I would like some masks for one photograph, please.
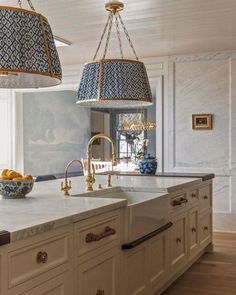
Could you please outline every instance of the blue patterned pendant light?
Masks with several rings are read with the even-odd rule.
[[[62,76],[60,63],[53,36],[50,26],[47,20],[43,15],[36,13],[30,0],[27,0],[32,10],[21,9],[21,1],[18,0],[20,8],[3,6],[0,6],[0,88],[34,88],[54,86],[60,84]]]
[[[109,12],[108,18],[100,41],[93,60],[92,62],[85,64],[82,75],[78,91],[78,97],[77,104],[81,106],[86,106],[100,108],[128,108],[148,106],[152,104],[152,95],[146,69],[143,63],[139,61],[132,43],[119,12],[124,6],[122,2],[112,1],[106,4],[106,8]],[[113,21],[115,18],[117,33],[121,55],[121,59],[105,59],[110,38]],[[124,59],[119,26],[121,25],[128,40],[135,56],[135,60]],[[107,34],[103,58],[97,61],[96,59],[106,32]]]

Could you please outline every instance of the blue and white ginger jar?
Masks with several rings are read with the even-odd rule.
[[[155,174],[157,169],[157,161],[155,157],[150,156],[150,154],[144,156],[139,163],[139,167],[140,173],[145,174]]]

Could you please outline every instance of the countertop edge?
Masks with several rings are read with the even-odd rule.
[[[86,219],[121,208],[127,206],[127,200],[123,200],[121,199],[114,203],[106,205],[102,205],[101,207],[90,209],[86,211],[83,212],[79,212],[78,214],[73,214],[53,220],[39,224],[34,225],[29,227],[20,229],[15,231],[5,231],[9,234],[10,243],[14,242],[33,237],[34,236],[48,232],[48,231],[57,229],[61,227],[69,225]]]

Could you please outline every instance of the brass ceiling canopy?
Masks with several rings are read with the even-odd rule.
[[[111,1],[105,5],[106,10],[109,12],[106,24],[92,62],[85,64],[84,67],[78,91],[78,97],[77,104],[81,106],[86,106],[100,108],[133,108],[152,105],[152,95],[145,65],[141,62],[139,60],[130,37],[119,12],[124,9],[124,3],[117,1]],[[113,23],[114,21],[119,44],[120,58],[116,59],[106,59]],[[121,37],[120,26],[123,30],[124,34],[127,39],[135,57],[135,59],[125,59],[124,56]],[[97,61],[97,56],[106,34],[106,38],[103,57]]]
[[[105,6],[106,10],[112,12],[114,14],[119,11],[122,11],[124,8],[124,4],[122,2],[116,1],[112,1],[114,2],[109,2],[105,4]]]
[[[0,39],[0,88],[34,88],[54,86],[60,84],[62,76],[60,63],[51,28],[46,18],[42,15],[36,12],[32,3],[31,0],[27,0],[30,10],[23,9],[22,6],[21,0],[18,0],[19,7],[0,6],[0,30],[1,34]]]

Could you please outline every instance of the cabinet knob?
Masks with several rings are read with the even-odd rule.
[[[207,200],[208,198],[207,194],[206,196],[205,194],[203,197],[204,200]]]
[[[208,231],[208,226],[204,226],[203,229],[204,231]]]
[[[181,238],[177,238],[176,241],[176,243],[181,243],[182,242]]]
[[[48,256],[47,252],[40,252],[42,251],[38,252],[36,259],[36,260],[38,264],[43,263],[43,264],[47,262],[48,258]]]
[[[192,230],[193,233],[196,233],[196,228],[193,227]]]
[[[105,294],[104,290],[102,290],[98,289],[96,293],[96,295],[105,295]]]
[[[192,193],[191,196],[192,198],[196,198],[198,196],[194,193]]]

